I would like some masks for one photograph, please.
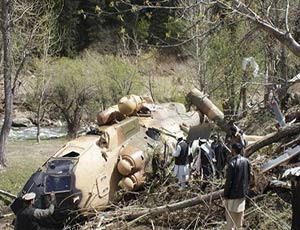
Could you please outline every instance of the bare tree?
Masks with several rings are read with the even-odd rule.
[[[14,98],[19,86],[22,84],[20,77],[25,63],[29,54],[37,44],[34,43],[38,28],[40,27],[39,20],[39,15],[36,14],[38,8],[40,10],[40,3],[38,0],[32,1],[17,1],[1,0],[1,28],[3,44],[3,70],[5,106],[4,109],[4,122],[1,129],[0,140],[0,167],[6,167],[6,162],[5,153],[8,136],[11,129],[12,121],[12,115]],[[14,43],[13,35],[17,41]]]
[[[60,47],[59,43],[59,39],[55,36],[57,28],[56,21],[57,23],[57,16],[55,13],[54,7],[57,5],[51,1],[44,2],[43,7],[40,14],[41,16],[39,22],[40,25],[39,30],[39,41],[41,49],[40,70],[37,76],[36,82],[36,86],[34,92],[34,100],[35,104],[33,109],[36,113],[37,137],[37,142],[40,143],[41,123],[44,117],[46,110],[48,99],[47,88],[51,80],[51,76],[47,72],[47,68],[50,64],[51,58]]]
[[[222,5],[222,7],[233,12],[238,14],[252,21],[253,22],[260,28],[275,38],[281,43],[285,45],[296,57],[300,58],[300,45],[294,38],[291,33],[289,26],[288,17],[289,19],[289,11],[290,7],[289,0],[286,0],[285,19],[285,29],[280,30],[280,29],[276,27],[269,21],[268,20],[261,17],[256,13],[249,7],[242,2],[237,0],[231,0],[232,4],[228,5],[225,1],[217,1],[218,4]]]

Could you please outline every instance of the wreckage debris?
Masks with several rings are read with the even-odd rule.
[[[139,189],[147,180],[145,168],[151,158],[150,152],[167,156],[175,146],[177,136],[184,133],[181,128],[183,123],[190,119],[190,114],[186,113],[186,117],[182,118],[183,114],[176,113],[178,108],[182,111],[183,106],[171,104],[171,106],[138,103],[137,107],[131,103],[132,108],[127,109],[125,104],[126,100],[122,100],[122,109],[117,107],[111,108],[98,116],[99,133],[95,135],[84,136],[70,142],[55,154],[44,165],[40,172],[33,175],[34,187],[25,186],[23,191],[28,192],[32,189],[36,189],[40,197],[46,196],[52,187],[59,194],[58,198],[62,209],[93,211],[95,206],[103,210],[107,207],[108,203],[115,201],[113,195],[122,188],[133,191]],[[156,207],[143,209],[139,212],[126,214],[126,219],[132,219],[144,216],[181,209],[199,204],[204,200],[214,200],[223,197],[223,190],[218,190],[186,200]],[[226,121],[222,112],[218,110],[206,96],[194,89],[190,95],[189,102],[196,104],[196,108],[220,126],[227,133],[231,125]],[[265,136],[243,135],[253,143],[247,149],[246,155],[249,156],[256,151],[265,146],[280,140],[288,135],[296,135],[299,131],[299,124],[295,124],[282,127],[278,132]],[[203,136],[207,139],[211,136],[206,133],[206,129],[212,131],[211,123],[207,123],[208,127],[203,129],[200,136],[194,124],[185,125],[185,130],[192,135],[187,138],[190,142]],[[299,154],[300,150],[298,145],[289,155],[270,163],[261,171],[265,172],[278,165]],[[67,184],[67,189],[63,190],[61,186],[55,183],[54,177],[62,177],[61,170],[65,177],[59,182]],[[37,185],[48,181],[45,190],[41,191]],[[147,116],[138,115],[140,109],[146,112]],[[88,168],[81,166],[81,162],[90,167]],[[71,180],[75,178],[76,184]],[[124,115],[121,111],[126,111]]]
[[[286,162],[299,155],[300,153],[300,147],[299,145],[297,146],[286,151],[286,152],[275,159],[271,160],[262,166],[261,170],[263,173],[268,171],[277,166]]]

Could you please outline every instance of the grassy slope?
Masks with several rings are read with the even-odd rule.
[[[10,192],[16,194],[21,190],[27,180],[33,172],[37,170],[39,166],[53,154],[66,140],[64,139],[55,139],[51,140],[47,140],[43,141],[39,144],[34,141],[17,141],[8,143],[7,154],[8,167],[5,170],[0,172],[0,188]]]
[[[34,172],[54,153],[58,150],[59,147],[63,145],[66,141],[65,139],[54,139],[50,140],[45,140],[38,144],[34,141],[17,141],[9,142],[7,148],[7,161],[8,167],[4,170],[0,171],[0,189],[4,190],[17,195],[20,192],[24,185],[31,175]],[[0,214],[11,213],[11,211],[8,205],[11,201],[10,199],[6,199],[7,197],[0,195]],[[10,225],[14,216],[10,216],[9,218],[0,219],[0,229],[12,229],[11,225]]]

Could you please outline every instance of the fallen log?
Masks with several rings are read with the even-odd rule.
[[[299,145],[300,143],[300,136],[299,134],[296,138],[295,136],[295,139],[287,143],[283,144],[276,148],[277,149],[273,152],[276,154],[279,154],[283,152],[283,151],[296,145]]]
[[[261,140],[257,141],[256,143],[251,145],[245,149],[245,156],[248,157],[252,155],[253,153],[262,148],[275,142],[277,142],[283,138],[288,137],[290,137],[296,135],[300,133],[300,123],[297,123],[292,125],[286,126],[280,129],[275,133],[270,134]]]
[[[300,117],[300,111],[296,111],[298,112],[294,112],[289,114],[285,116],[286,122],[290,122],[294,120],[295,118],[297,121]]]
[[[146,215],[155,215],[166,212],[174,211],[197,205],[204,201],[219,199],[219,198],[223,197],[224,191],[223,189],[217,191],[209,193],[210,194],[200,195],[186,200],[171,204],[161,206],[152,208],[148,208],[138,211],[133,212],[135,213],[126,214],[125,217],[126,220],[130,220]]]
[[[15,195],[0,189],[0,194],[3,195],[4,195],[10,198],[15,199],[18,197]]]

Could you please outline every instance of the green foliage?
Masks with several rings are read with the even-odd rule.
[[[259,66],[263,66],[262,57],[263,53],[259,45],[253,41],[249,42],[249,38],[245,29],[245,24],[243,22],[232,25],[231,23],[229,27],[224,27],[217,32],[211,35],[208,44],[206,64],[207,68],[206,91],[216,99],[222,99],[222,101],[216,102],[223,105],[223,109],[226,115],[231,115],[235,114],[240,102],[240,88],[244,83],[242,80],[243,76],[247,75],[247,81],[262,83],[263,78],[258,78],[254,79],[250,66],[247,66],[247,73],[242,70],[242,61],[244,57],[254,57]],[[257,89],[257,85],[247,84],[247,91],[250,96]]]
[[[143,87],[145,94],[149,95],[153,98],[155,102],[164,102],[168,101],[183,102],[186,100],[184,98],[186,94],[192,87],[191,80],[195,76],[195,71],[192,67],[192,62],[187,61],[181,62],[176,60],[175,56],[163,55],[160,54],[157,49],[152,49],[147,52],[142,54],[139,60],[138,66],[139,70],[142,74],[143,82]]]
[[[138,21],[136,32],[137,30],[137,34],[139,41],[141,41],[146,43],[148,42],[149,32],[150,23],[148,19],[146,17],[142,17],[139,22]]]
[[[62,55],[72,57],[92,44],[101,41],[109,42],[108,39],[120,42],[116,31],[121,31],[130,38],[130,47],[135,47],[137,43],[143,43],[160,44],[166,39],[166,35],[170,31],[177,37],[180,33],[177,28],[179,25],[178,21],[172,22],[176,10],[171,10],[165,7],[173,6],[177,4],[172,1],[165,1],[152,3],[139,0],[131,1],[130,3],[117,1],[106,2],[99,0],[78,0],[74,1],[70,0],[63,0],[64,3],[58,19],[62,44]],[[165,6],[157,9],[144,7],[148,4],[150,7],[152,4],[156,6]],[[173,41],[169,39],[168,43]]]
[[[82,42],[80,41],[79,36],[78,27],[80,23],[80,19],[84,16],[82,16],[82,12],[80,8],[80,0],[61,0],[63,3],[63,7],[62,9],[58,8],[57,10],[57,14],[59,15],[58,19],[59,29],[59,33],[61,41],[62,46],[61,53],[66,56],[73,57],[76,55],[79,50],[80,45],[78,45]]]
[[[78,58],[76,59],[62,58],[51,65],[51,73],[52,79],[49,90],[50,101],[54,104],[59,112],[60,116],[64,118],[68,126],[68,133],[71,137],[76,135],[76,133],[80,127],[80,123],[86,109],[89,110],[90,102],[97,99],[97,85],[100,84],[101,76],[98,75],[103,71],[99,71],[99,67],[89,63],[90,59],[88,58]]]
[[[51,64],[47,75],[52,77],[47,92],[49,99],[56,109],[52,109],[58,116],[63,118],[68,124],[69,135],[74,135],[80,127],[80,123],[82,119],[90,120],[94,120],[99,109],[105,109],[106,107],[116,103],[120,97],[133,93],[139,94],[141,86],[140,76],[135,66],[126,62],[117,56],[102,56],[97,53],[86,51],[79,57],[75,59],[65,58],[58,59]]]
[[[166,39],[170,41],[177,41],[182,38],[184,37],[184,35],[183,33],[186,27],[185,21],[180,18],[175,17],[173,16],[169,16],[168,21],[166,24],[166,31],[167,29],[166,35]]]
[[[104,64],[106,65],[105,71],[105,75],[107,79],[110,83],[109,87],[114,103],[122,96],[127,95],[133,93],[138,94],[141,90],[141,78],[136,67],[128,62],[126,62],[118,56],[105,56]]]

